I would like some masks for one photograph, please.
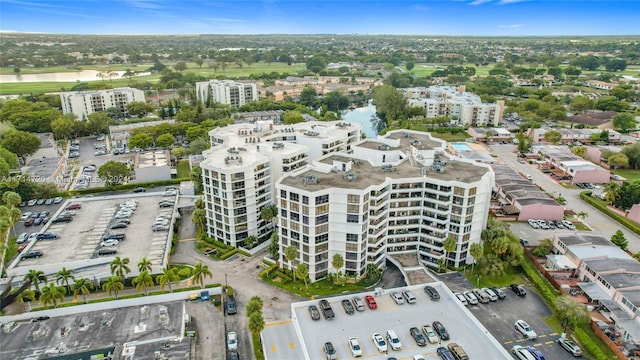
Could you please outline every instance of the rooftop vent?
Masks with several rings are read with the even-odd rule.
[[[393,165],[389,164],[385,164],[384,166],[383,164],[381,168],[383,172],[394,172],[396,169],[397,168]]]
[[[342,122],[340,122],[336,124],[337,127],[342,128],[350,126],[350,123]]]
[[[413,138],[413,134],[405,132],[403,134],[404,139],[405,138]]]
[[[311,131],[307,131],[303,134],[310,137],[316,137],[320,135],[320,133],[319,132]]]
[[[385,144],[380,144],[378,147],[379,150],[385,151],[389,150],[389,145]]]
[[[412,146],[418,146],[422,145],[422,142],[419,140],[412,140],[411,143]]]
[[[272,145],[273,150],[274,149],[283,149],[285,147],[284,143],[278,142],[274,143]]]
[[[343,179],[347,180],[348,181],[355,181],[357,178],[357,174],[352,171],[348,171],[343,175]]]
[[[303,182],[305,185],[312,184],[318,184],[319,182],[319,180],[317,176],[309,174],[308,174],[303,177]]]

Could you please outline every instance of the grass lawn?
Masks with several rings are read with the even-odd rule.
[[[304,282],[298,280],[294,281],[278,281],[279,277],[274,270],[271,274],[263,277],[264,280],[291,293],[308,298],[321,297],[349,292],[356,292],[364,290],[376,284],[380,279],[375,279],[365,278],[357,283],[336,284],[331,280],[326,279],[318,281],[314,283],[309,283],[306,288]]]
[[[626,178],[629,182],[634,182],[632,181],[640,180],[640,170],[626,169],[619,169],[612,172],[616,174]]]
[[[450,142],[455,142],[464,141],[471,136],[464,132],[456,133],[457,134],[449,133],[437,133],[433,132],[430,134],[434,137]]]
[[[592,231],[593,230],[584,224],[585,223],[579,222],[575,222],[573,223],[575,226],[577,231],[578,230]]]
[[[189,160],[185,159],[186,160],[180,160],[177,165],[177,177],[180,178],[189,178],[191,173],[190,167],[189,164]]]
[[[477,272],[477,268],[472,271],[469,267],[467,271],[463,272],[464,276],[474,285],[478,288],[489,287],[495,286],[496,287],[504,287],[514,283],[524,283],[525,281],[522,275],[518,269],[511,267],[513,268],[508,268],[506,272],[502,275],[498,277],[496,276],[483,276]]]

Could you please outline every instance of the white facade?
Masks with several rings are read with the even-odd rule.
[[[209,150],[203,153],[205,159],[200,163],[204,187],[208,235],[233,246],[243,246],[247,237],[254,236],[259,239],[269,235],[272,229],[271,223],[260,219],[261,210],[275,203],[274,188],[275,181],[284,174],[306,165],[309,160],[315,158],[310,154],[320,154],[347,150],[351,145],[360,139],[361,124],[348,124],[339,122],[315,123],[301,123],[293,125],[275,125],[270,121],[259,121],[254,124],[237,124],[211,130],[209,134],[212,146]],[[309,133],[319,126],[326,126],[327,130],[313,137],[317,141],[301,144],[309,137]],[[343,143],[332,146],[337,139],[342,139]],[[311,147],[318,147],[312,151]]]
[[[252,83],[241,83],[230,80],[212,80],[205,82],[196,82],[196,91],[198,100],[202,102],[206,102],[210,99],[216,102],[233,106],[234,107],[238,107],[250,102],[258,100],[258,94],[257,85]]]
[[[448,254],[448,261],[453,267],[474,262],[468,251],[471,244],[480,242],[480,234],[486,223],[494,177],[493,171],[486,165],[462,160],[451,160],[444,155],[445,142],[432,138],[426,133],[398,130],[376,140],[365,140],[353,146],[353,154],[333,153],[279,179],[276,184],[280,246],[280,264],[292,268],[299,263],[308,264],[310,280],[315,281],[337,270],[332,267],[332,258],[338,253],[344,260],[344,267],[339,270],[349,275],[362,276],[368,264],[383,267],[387,254],[416,254],[425,265],[436,267],[439,259],[444,259],[443,241],[448,237],[457,238],[456,250]],[[292,245],[298,248],[299,256],[293,265],[284,257],[284,249]]]
[[[504,110],[504,101],[498,101],[493,104],[483,104],[479,96],[464,91],[464,86],[457,88],[449,86],[434,86],[430,87],[409,88],[405,89],[405,95],[410,106],[425,108],[425,117],[430,118],[438,116],[457,117],[459,124],[474,126],[496,126],[501,122]]]
[[[60,93],[62,109],[64,114],[74,114],[76,118],[81,121],[85,121],[88,115],[95,112],[101,112],[111,108],[116,108],[122,118],[128,116],[127,105],[132,102],[145,102],[144,91],[133,88],[125,87],[105,90],[73,92],[64,92]]]

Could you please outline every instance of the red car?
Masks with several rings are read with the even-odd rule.
[[[364,298],[365,301],[370,309],[377,309],[377,304],[374,297],[370,295],[366,295]]]
[[[82,208],[80,203],[74,203],[69,205],[64,209],[67,210],[74,210]]]

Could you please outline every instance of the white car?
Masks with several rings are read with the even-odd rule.
[[[530,219],[529,218],[528,223],[533,229],[539,229],[540,227],[536,221],[532,219]]]
[[[21,244],[27,242],[29,237],[29,234],[25,232],[26,233],[21,233],[19,237],[17,238],[16,242],[17,244]]]
[[[522,360],[536,360],[536,359],[525,347],[518,345],[514,345],[511,350],[517,359]]]
[[[464,296],[467,300],[470,305],[477,305],[479,301],[478,300],[474,293],[471,291],[465,291],[463,294]]]
[[[382,353],[387,353],[388,349],[387,345],[384,339],[380,333],[374,333],[372,336],[372,340],[378,351]]]
[[[177,195],[177,192],[174,190],[168,190],[164,192],[163,191],[163,196],[173,196]]]
[[[105,247],[114,246],[118,244],[118,240],[113,239],[109,239],[101,242],[101,247]]]
[[[361,357],[363,354],[362,349],[356,337],[351,337],[348,342],[349,347],[351,351],[353,357]]]
[[[392,330],[388,330],[387,333],[387,340],[392,349],[397,351],[398,350],[402,349],[402,344],[399,338],[396,333]]]
[[[227,337],[227,346],[229,351],[236,351],[238,346],[237,345],[237,336],[235,332],[228,332]]]
[[[467,300],[463,294],[459,293],[454,293],[454,294],[459,301],[465,306],[468,306],[469,304]]]
[[[441,340],[440,339],[433,329],[431,325],[423,325],[422,330],[428,341],[433,344],[433,343],[437,343]]]
[[[520,319],[515,322],[515,329],[525,336],[526,339],[531,340],[536,339],[537,335],[535,331],[523,320]]]
[[[399,292],[392,292],[390,295],[393,300],[394,300],[396,304],[404,304],[404,300],[402,296]]]
[[[567,220],[562,220],[562,222],[563,226],[570,230],[574,230],[576,229],[575,225],[571,222]]]
[[[490,300],[490,301],[494,302],[498,300],[498,298],[497,294],[494,293],[493,290],[486,288],[482,288],[481,291],[482,291],[489,296]]]

